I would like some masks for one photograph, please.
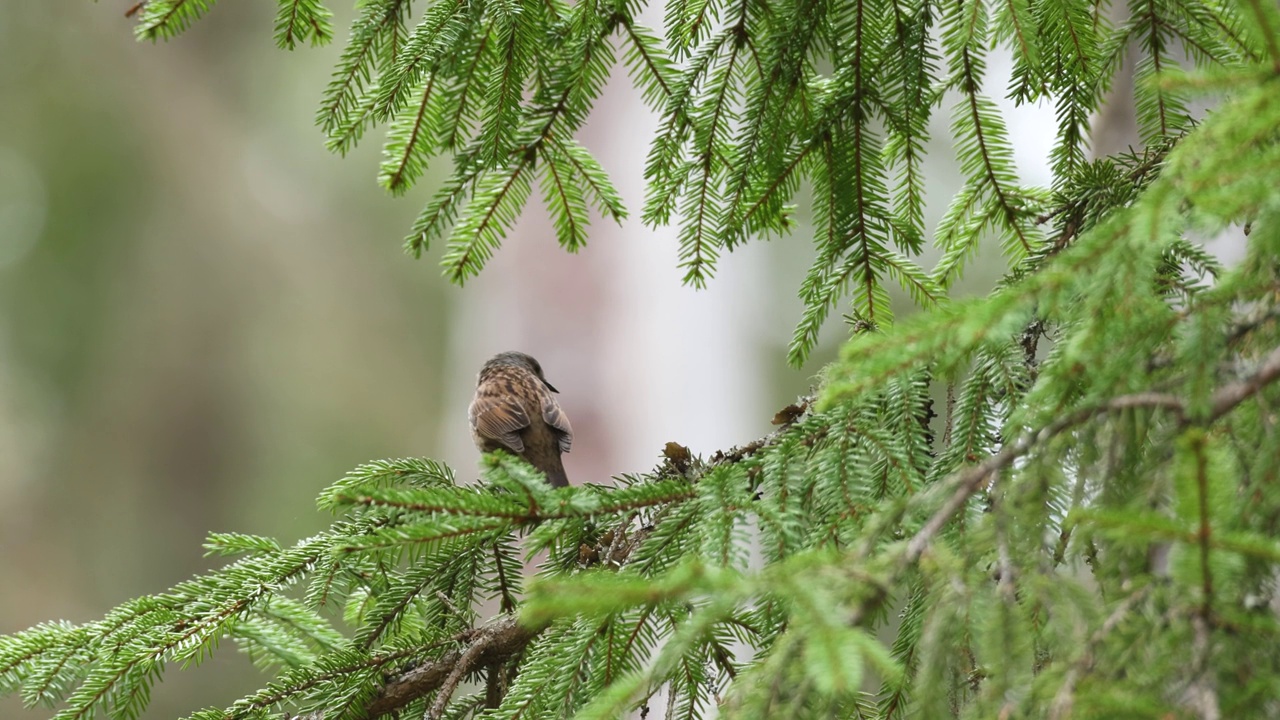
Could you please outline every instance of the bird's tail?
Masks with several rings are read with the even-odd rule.
[[[553,487],[564,487],[569,485],[566,473],[560,458],[556,457],[553,462],[547,464],[547,467],[541,468],[547,476],[548,483]]]

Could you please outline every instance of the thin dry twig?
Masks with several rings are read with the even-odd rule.
[[[907,544],[903,559],[907,565],[916,563],[937,534],[977,491],[996,473],[1008,467],[1035,447],[1052,438],[1101,414],[1132,408],[1161,408],[1174,412],[1184,426],[1194,421],[1186,416],[1186,406],[1180,398],[1172,394],[1147,392],[1115,397],[1103,403],[1076,410],[1035,432],[1025,433],[979,464],[955,473],[936,487],[951,491],[951,495]],[[1280,376],[1280,346],[1271,351],[1248,378],[1221,388],[1211,396],[1209,415],[1203,419],[1207,424],[1216,421]]]
[[[458,659],[453,668],[441,684],[435,699],[426,716],[430,720],[438,720],[443,716],[448,704],[461,681],[468,671],[477,664],[477,660],[487,651],[494,641],[492,631],[482,630]]]
[[[513,614],[504,614],[495,617],[480,627],[467,634],[466,641],[470,644],[464,649],[456,649],[389,679],[360,717],[369,720],[389,714],[430,693],[444,687],[458,667],[473,666],[503,660],[521,652],[537,634],[538,630],[521,625]]]
[[[1095,659],[1095,650],[1146,595],[1150,589],[1148,585],[1131,594],[1119,603],[1098,629],[1090,636],[1083,652],[1067,672],[1066,676],[1051,704],[1048,720],[1060,720],[1070,717],[1074,706],[1075,691],[1081,678],[1092,670]]]
[[[1202,720],[1221,720],[1221,711],[1212,671],[1209,662],[1211,646],[1209,623],[1204,617],[1198,615],[1191,618],[1194,636],[1192,648],[1195,677],[1186,689],[1184,699],[1188,707]]]
[[[1276,347],[1268,354],[1250,377],[1222,388],[1214,393],[1209,404],[1210,408],[1209,421],[1217,420],[1238,405],[1255,394],[1263,387],[1280,378],[1280,347]]]

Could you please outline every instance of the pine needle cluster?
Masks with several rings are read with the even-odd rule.
[[[1100,4],[1074,0],[773,0],[669,0],[663,36],[636,23],[637,2],[442,0],[415,9],[409,0],[364,0],[318,117],[335,150],[346,151],[376,124],[387,126],[381,182],[394,193],[410,187],[433,157],[452,154],[455,172],[428,204],[408,240],[417,253],[448,232],[443,265],[459,281],[481,270],[538,181],[567,250],[585,243],[589,207],[616,219],[627,213],[592,153],[574,140],[618,55],[663,121],[650,153],[645,221],[681,223],[681,265],[694,285],[711,277],[719,253],[757,236],[790,231],[790,202],[811,187],[815,254],[791,356],[802,361],[831,309],[848,300],[858,329],[814,395],[781,412],[775,434],[704,460],[672,443],[660,468],[603,485],[551,489],[531,466],[500,453],[485,458],[481,483],[464,484],[433,460],[385,460],[359,467],[320,496],[320,507],[337,515],[328,531],[291,545],[252,535],[211,534],[206,548],[236,560],[163,593],[127,602],[93,624],[46,623],[0,640],[0,690],[55,709],[56,720],[136,719],[167,667],[196,665],[229,640],[273,678],[261,690],[190,720],[619,717],[969,718],[1270,717],[1280,715],[1280,153],[1280,6],[1255,0],[1143,0],[1113,25]],[[1020,185],[1004,121],[987,94],[986,58],[997,45],[1014,53],[1010,96],[1058,108],[1053,188]],[[914,259],[924,242],[921,164],[931,112],[946,101],[965,183],[933,236],[943,260],[927,271]],[[1146,147],[1128,155],[1089,160],[1088,122],[1128,52],[1137,58],[1137,106]],[[985,238],[1000,242],[1009,270],[990,295],[957,302],[946,291]],[[319,2],[281,0],[276,37],[283,47],[329,39],[329,14]],[[143,37],[169,37],[210,9],[211,1],[151,0],[138,14]],[[1243,227],[1246,256],[1227,268],[1197,239]],[[891,325],[885,281],[902,285],[928,311]],[[1188,109],[1194,100],[1214,108],[1196,119]]]

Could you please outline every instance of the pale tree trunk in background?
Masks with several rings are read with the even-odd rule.
[[[1114,79],[1110,92],[1106,95],[1103,106],[1093,119],[1090,130],[1090,157],[1100,158],[1141,147],[1134,98],[1134,62],[1131,52],[1125,58]],[[1127,9],[1122,6],[1113,6],[1110,11],[1112,23],[1122,23],[1127,16]]]

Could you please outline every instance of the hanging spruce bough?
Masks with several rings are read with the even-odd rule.
[[[138,598],[85,625],[52,622],[0,639],[0,690],[53,709],[55,719],[137,718],[166,669],[194,665],[230,640],[268,673],[262,690],[190,718],[613,718],[629,714],[690,718],[1280,717],[1280,91],[1280,11],[1274,2],[1174,0],[1134,3],[1118,26],[1083,0],[1022,2],[843,0],[722,3],[670,0],[663,38],[634,22],[638,4],[365,0],[323,103],[319,121],[340,152],[377,124],[388,125],[381,181],[395,193],[412,185],[430,159],[452,155],[455,172],[430,202],[409,239],[415,252],[448,231],[444,265],[457,280],[478,272],[536,184],[548,197],[562,244],[572,251],[585,241],[588,206],[620,219],[625,212],[598,162],[574,139],[618,54],[663,119],[650,156],[646,221],[665,224],[678,212],[687,280],[702,284],[720,252],[761,234],[789,232],[788,205],[803,184],[812,187],[816,261],[800,292],[808,305],[792,351],[802,361],[829,309],[848,296],[862,328],[823,375],[820,393],[778,414],[779,431],[747,446],[697,460],[673,443],[661,468],[605,487],[550,488],[533,468],[500,453],[485,458],[482,483],[459,485],[450,469],[429,460],[382,461],[361,467],[323,493],[319,505],[338,516],[329,531],[289,546],[264,537],[211,534],[209,552],[240,559],[159,595]],[[997,44],[1013,52],[1012,98],[1059,108],[1054,187],[1040,191],[1019,186],[1000,113],[983,93],[986,55]],[[925,241],[921,211],[923,138],[945,88],[965,184],[934,236],[944,255],[931,272],[911,260]],[[1088,119],[1127,52],[1138,61],[1137,103],[1146,148],[1127,156],[1087,160]],[[948,302],[945,292],[983,237],[1000,239],[1010,270],[988,297]],[[283,47],[329,39],[328,12],[317,2],[281,2],[276,36]],[[153,0],[139,12],[143,37],[170,36],[210,9],[210,0]],[[1225,268],[1195,240],[1241,225],[1248,233],[1245,259]],[[890,327],[884,280],[903,284],[928,311]],[[1196,123],[1184,108],[1203,96],[1217,105]],[[522,565],[539,557],[539,577],[523,588]]]

